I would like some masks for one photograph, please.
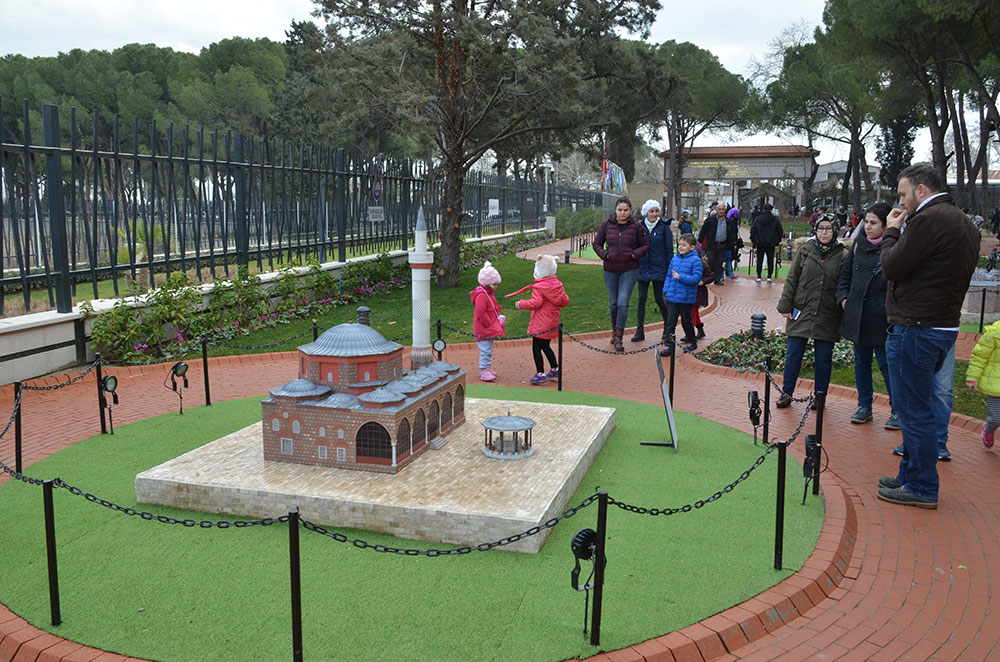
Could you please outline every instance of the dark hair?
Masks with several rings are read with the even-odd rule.
[[[773,210],[773,206],[769,203],[768,203],[764,205],[763,210],[769,212]]]
[[[884,202],[879,202],[870,206],[865,212],[866,214],[870,213],[876,215],[881,221],[883,226],[885,226],[887,222],[887,217],[891,210],[892,209],[890,205]]]
[[[908,167],[899,173],[897,181],[907,178],[915,189],[918,185],[923,185],[933,193],[938,193],[944,190],[943,182],[940,175],[934,167],[928,164],[916,164]]]
[[[697,241],[693,233],[685,233],[680,235],[677,241],[684,241],[693,247],[696,245]]]
[[[631,211],[633,207],[631,200],[627,197],[623,196],[623,197],[618,198],[615,204],[615,209],[620,204],[627,204]]]

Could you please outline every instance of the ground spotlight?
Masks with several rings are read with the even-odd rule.
[[[583,528],[576,533],[571,542],[571,547],[575,560],[575,566],[571,573],[571,587],[578,591],[588,590],[592,587],[592,583],[586,583],[581,587],[579,583],[579,578],[581,570],[580,560],[592,560],[596,551],[597,539],[597,533],[593,529],[587,528]],[[593,570],[590,575],[593,576]]]
[[[109,432],[113,435],[113,428],[112,407],[119,405],[119,398],[116,390],[118,382],[118,378],[113,375],[108,375],[103,377],[101,384],[101,388],[104,394],[104,407],[108,410]],[[112,395],[109,401],[107,394]]]
[[[188,366],[185,362],[179,361],[170,368],[169,375],[172,390],[178,394],[180,405],[180,414],[183,415],[183,391],[189,387],[189,383],[186,374]],[[182,378],[182,385],[178,386],[177,379]]]

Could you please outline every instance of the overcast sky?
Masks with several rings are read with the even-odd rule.
[[[151,43],[196,53],[204,46],[227,37],[267,37],[282,42],[291,20],[308,20],[314,5],[310,0],[132,0],[2,0],[0,19],[0,53],[17,53],[29,56],[49,56],[75,48],[112,50],[126,43]],[[730,0],[710,0],[706,3],[663,0],[663,6],[652,29],[651,40],[657,43],[668,40],[689,41],[715,53],[726,68],[736,73],[745,74],[748,60],[766,50],[768,41],[789,25],[804,19],[809,25],[820,25],[824,0],[774,0],[764,3]],[[821,163],[845,157],[836,145],[821,145]],[[741,140],[739,144],[773,144],[783,142],[763,135]],[[697,142],[704,145],[733,143],[717,138]]]

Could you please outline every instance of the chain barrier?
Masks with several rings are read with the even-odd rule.
[[[522,532],[494,541],[471,546],[465,546],[442,549],[430,549],[424,550],[409,548],[399,548],[378,544],[373,544],[361,539],[350,539],[344,535],[327,529],[305,519],[300,520],[305,529],[328,537],[338,542],[351,544],[359,549],[370,549],[376,552],[410,556],[423,556],[432,557],[462,555],[477,551],[483,552],[502,546],[506,546],[526,538],[536,535],[542,531],[554,527],[561,521],[571,517],[581,510],[591,505],[600,497],[597,493],[586,499],[576,506],[568,509],[559,516],[552,518],[541,524],[530,528]]]
[[[394,338],[388,340],[391,342],[398,342],[402,340],[406,340],[412,338],[412,334],[407,334],[405,335]]]
[[[609,497],[609,503],[614,505],[625,511],[643,515],[664,516],[690,512],[718,500],[735,489],[739,484],[748,479],[753,471],[763,464],[767,457],[778,448],[778,443],[768,444],[766,449],[747,470],[743,471],[736,480],[704,499],[700,499],[690,504],[674,508],[646,508],[621,502]],[[795,441],[801,432],[811,412],[811,407],[806,407],[804,412],[795,430],[785,443],[788,447]],[[813,398],[812,393],[807,399],[811,405]]]
[[[287,522],[289,518],[285,515],[275,518],[264,518],[257,520],[219,521],[207,520],[179,519],[172,517],[138,510],[115,503],[86,492],[74,486],[67,484],[61,478],[53,479],[53,486],[65,489],[75,496],[81,496],[90,502],[98,504],[113,511],[120,512],[130,516],[137,516],[141,519],[167,524],[179,524],[185,527],[214,528],[225,529],[233,527],[238,528],[257,526],[267,526],[281,522]]]
[[[288,338],[273,343],[254,345],[244,345],[229,343],[219,340],[209,339],[210,344],[233,349],[268,349],[280,346],[292,341],[296,340],[304,336],[313,332],[313,327],[310,326],[303,331]]]
[[[180,346],[176,352],[170,355],[155,357],[148,361],[128,361],[109,358],[105,357],[102,359],[105,364],[126,367],[138,367],[154,365],[162,363],[173,362],[181,359],[185,356],[198,350],[201,341],[191,341],[189,344]]]
[[[15,396],[15,400],[13,409],[9,419],[0,435],[0,440],[6,434],[16,419],[21,403],[22,392],[17,392]]]
[[[532,338],[552,331],[558,330],[559,326],[557,325],[541,331],[539,331],[534,334],[528,334],[521,336],[504,336],[500,337],[484,338],[460,329],[454,327],[442,322],[441,326],[461,335],[467,336],[477,340],[485,339],[492,340],[516,340]]]
[[[76,376],[65,382],[53,385],[43,386],[33,386],[22,383],[22,390],[47,391],[59,389],[73,384],[83,379],[98,366],[101,360],[96,358],[93,363],[85,370]]]
[[[592,345],[575,336],[564,329],[562,333],[585,348],[596,352],[613,355],[631,355],[638,354],[659,348],[666,343],[662,340],[653,344],[634,350],[626,350],[622,352],[600,348]]]

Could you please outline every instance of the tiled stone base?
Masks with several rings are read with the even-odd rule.
[[[615,409],[476,399],[466,399],[466,423],[448,433],[449,443],[442,449],[425,453],[396,475],[263,461],[259,422],[144,472],[135,477],[138,502],[248,517],[277,517],[298,506],[303,518],[328,526],[383,531],[404,538],[470,545],[493,541],[531,528],[562,513],[615,425]],[[533,435],[534,455],[515,463],[486,458],[481,451],[484,439],[480,420],[509,413],[537,421]],[[540,550],[552,529],[505,547],[511,550],[534,553]]]

